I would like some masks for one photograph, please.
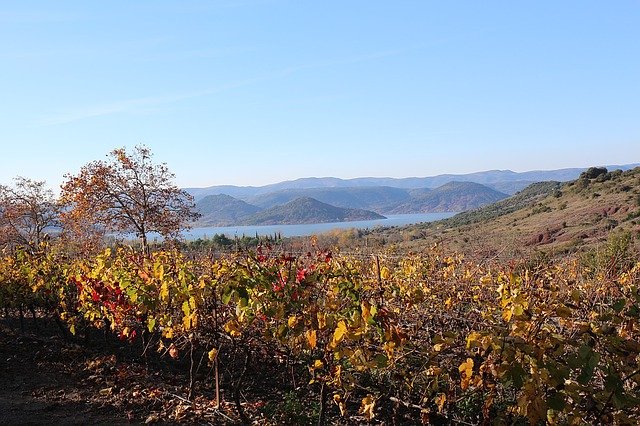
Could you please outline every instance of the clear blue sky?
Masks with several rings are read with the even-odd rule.
[[[151,148],[157,161],[167,162],[181,186],[207,186],[217,184],[260,185],[298,177],[417,176],[497,169],[532,170],[640,161],[640,1],[348,1],[259,0],[161,1],[85,1],[1,2],[0,12],[0,183],[9,183],[16,174],[47,181],[56,188],[66,172],[76,173],[83,164],[102,157],[113,148],[143,143]]]

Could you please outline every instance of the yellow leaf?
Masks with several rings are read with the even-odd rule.
[[[191,315],[187,315],[183,317],[183,326],[185,330],[188,330],[195,326],[194,322],[195,314]]]
[[[99,393],[102,396],[106,396],[111,395],[113,391],[113,387],[108,387],[110,388],[105,388],[100,390]]]
[[[391,274],[389,269],[385,266],[384,265],[381,269],[380,274],[381,278],[385,280],[387,280],[390,278]]]
[[[509,322],[512,316],[512,310],[510,309],[504,309],[502,315],[503,320],[507,322]]]
[[[459,372],[464,374],[469,377],[471,376],[474,364],[474,360],[470,358],[466,358],[468,359],[460,365],[459,368]]]
[[[342,366],[339,365],[335,367],[334,375],[333,384],[338,387],[342,386],[342,380],[341,382],[342,372]]]
[[[383,350],[384,350],[388,358],[392,358],[395,346],[396,346],[395,342],[385,342],[383,346]]]
[[[320,360],[319,359],[315,360],[313,367],[315,369],[319,369],[324,367],[324,363]]]
[[[182,305],[182,310],[185,316],[191,315],[190,314],[191,309],[188,302],[186,300]]]
[[[241,331],[238,322],[234,320],[232,320],[224,324],[224,330],[232,336],[236,337],[241,335]]]
[[[340,410],[341,416],[344,416],[346,413],[346,406],[342,398],[339,394],[334,394],[333,399],[334,401],[338,406]]]
[[[433,346],[433,348],[435,352],[439,352],[446,347],[446,344],[444,343],[438,343]]]
[[[325,328],[326,326],[326,315],[322,312],[318,312],[317,315],[318,324],[318,328],[321,330]]]
[[[446,395],[442,393],[441,393],[435,398],[435,402],[438,408],[438,412],[441,413],[442,413],[444,405],[446,401]]]
[[[309,348],[311,349],[315,349],[317,344],[317,335],[316,330],[308,330],[305,334]]]
[[[168,300],[169,296],[169,291],[168,284],[167,282],[163,282],[160,292],[160,299],[164,301]]]
[[[294,315],[293,315],[288,318],[288,324],[289,328],[293,328],[296,326],[297,322],[298,321],[296,316]]]
[[[375,416],[374,410],[375,408],[375,401],[372,395],[368,395],[368,396],[362,399],[361,406],[359,412],[361,414],[368,420],[372,420]]]
[[[153,332],[154,329],[156,324],[156,319],[152,317],[148,319],[147,324],[147,325],[149,332]]]
[[[467,387],[468,388],[473,372],[474,361],[470,358],[466,358],[468,359],[459,366],[459,371],[461,374],[461,387],[464,391]]]
[[[340,320],[334,332],[333,339],[331,343],[331,346],[335,348],[344,338],[344,337],[347,332],[347,328],[346,324],[344,320]]]
[[[429,376],[435,376],[439,375],[442,371],[441,367],[431,366],[426,370],[426,375]]]
[[[211,362],[213,362],[215,359],[218,353],[218,351],[215,347],[208,352],[208,357]]]
[[[366,322],[368,322],[371,317],[372,317],[370,307],[371,309],[371,306],[369,302],[365,300],[361,302],[361,311],[362,319]]]
[[[467,349],[475,345],[474,344],[483,336],[479,333],[474,331],[470,333],[467,338],[467,346],[466,344]]]

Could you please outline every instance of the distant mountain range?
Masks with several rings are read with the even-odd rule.
[[[450,174],[419,178],[357,178],[353,179],[325,178],[305,178],[258,187],[243,187],[226,185],[203,188],[185,188],[196,199],[196,208],[202,216],[194,225],[199,226],[221,226],[334,222],[383,218],[385,214],[423,213],[452,211],[457,212],[470,210],[502,200],[535,182],[552,181],[562,182],[575,179],[587,168],[571,168],[545,171],[514,172],[507,170],[497,170],[458,175]],[[611,170],[630,170],[640,164],[604,166]]]
[[[494,190],[486,186],[471,182],[450,182],[438,188],[406,189],[386,187],[289,189],[250,198],[248,202],[224,194],[208,195],[198,201],[195,206],[201,217],[194,225],[205,226],[258,225],[279,224],[316,223],[382,219],[384,214],[422,213],[470,210],[505,198],[509,195]]]
[[[410,189],[423,188],[435,188],[453,181],[479,183],[510,195],[535,182],[548,181],[558,181],[563,182],[576,179],[586,168],[569,168],[553,170],[544,170],[521,172],[515,172],[508,170],[495,170],[464,174],[445,174],[428,177],[394,178],[383,177],[383,178],[366,177],[350,179],[343,179],[331,177],[319,178],[304,178],[257,187],[225,185],[202,188],[185,188],[197,201],[208,195],[224,194],[247,201],[250,198],[283,190],[295,189],[372,187],[386,187]],[[621,165],[609,165],[603,166],[610,170],[620,169],[624,171],[640,166],[640,163]]]

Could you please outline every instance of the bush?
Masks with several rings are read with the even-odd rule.
[[[598,177],[607,173],[608,172],[606,168],[604,167],[590,167],[585,171],[581,173],[579,178],[582,179],[594,179]]]
[[[633,243],[633,235],[629,232],[610,233],[609,237],[604,245],[593,249],[583,254],[581,261],[582,265],[589,270],[592,276],[600,275],[611,278],[618,276],[621,273],[630,269],[635,264],[636,255]]]

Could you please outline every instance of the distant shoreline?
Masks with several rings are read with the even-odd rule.
[[[444,212],[440,213],[429,213],[407,214],[387,215],[387,219],[375,219],[371,220],[304,224],[272,225],[234,226],[222,227],[199,227],[183,232],[182,236],[189,240],[195,240],[199,238],[210,238],[217,234],[223,234],[229,237],[256,236],[265,236],[279,234],[284,237],[307,236],[331,231],[335,229],[364,229],[378,227],[402,226],[425,222],[430,222],[450,217],[456,214],[455,212]]]

